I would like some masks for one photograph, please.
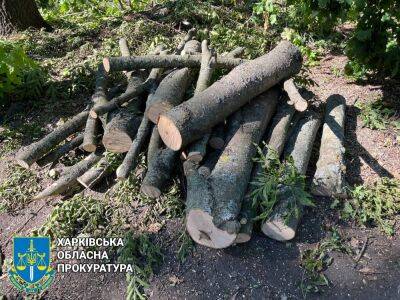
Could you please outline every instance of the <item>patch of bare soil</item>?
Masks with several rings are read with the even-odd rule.
[[[258,234],[247,244],[235,246],[224,250],[215,250],[196,245],[193,252],[183,264],[179,262],[176,255],[179,245],[178,238],[183,229],[180,221],[171,221],[156,235],[155,240],[161,243],[164,254],[164,261],[151,280],[151,286],[147,292],[151,299],[237,299],[241,298],[262,299],[297,299],[303,297],[300,285],[304,272],[300,265],[300,255],[303,250],[313,247],[326,236],[324,228],[338,223],[337,213],[329,208],[332,199],[324,198],[316,198],[317,208],[306,212],[296,238],[288,243],[279,243]],[[388,101],[400,98],[400,84],[392,81],[389,86],[385,83],[370,83],[358,84],[342,76],[335,75],[334,69],[343,70],[346,60],[344,56],[331,55],[324,58],[320,65],[311,69],[311,77],[319,85],[312,88],[315,98],[324,101],[329,95],[337,93],[345,96],[348,106],[346,128],[347,179],[350,184],[374,182],[380,176],[400,177],[400,148],[391,132],[385,131],[377,131],[362,127],[354,104],[356,100],[365,101],[381,97]],[[366,250],[357,264],[350,255],[332,252],[333,263],[325,272],[330,282],[329,287],[323,287],[324,293],[307,295],[312,299],[400,299],[400,236],[398,228],[395,236],[391,238],[382,235],[378,229],[369,230],[341,224],[338,231],[353,245],[368,240]],[[48,299],[124,299],[126,287],[124,274],[57,274],[55,283],[42,297]],[[14,215],[0,214],[0,247],[7,258],[11,256],[11,247],[10,238],[14,233],[22,234],[42,224],[52,208],[52,202],[41,207],[44,202],[36,202]],[[1,278],[1,291],[11,299],[17,298],[17,294],[3,274]],[[0,161],[0,170],[4,170],[6,162]],[[0,180],[4,180],[5,174],[1,173]],[[386,139],[392,139],[393,143],[389,143]],[[311,164],[315,164],[316,156]]]

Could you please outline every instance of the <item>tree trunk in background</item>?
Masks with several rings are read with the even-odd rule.
[[[5,35],[18,30],[24,30],[30,27],[40,28],[45,27],[46,29],[50,29],[50,27],[44,20],[40,14],[37,6],[35,0],[0,0],[0,35]]]

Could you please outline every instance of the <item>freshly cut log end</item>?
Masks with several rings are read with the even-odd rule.
[[[104,69],[107,73],[110,72],[110,62],[109,58],[105,57],[104,59],[103,57],[103,63]]]
[[[82,147],[83,150],[87,152],[95,152],[97,148],[98,147],[94,144],[90,143],[90,145],[88,142],[87,144],[83,144]]]
[[[182,138],[179,129],[175,126],[174,122],[167,117],[168,116],[161,115],[159,119],[158,124],[159,131],[160,133],[160,128],[162,128],[162,138],[164,142],[168,140],[168,142],[167,146],[171,149],[175,151],[178,151],[182,146]],[[160,135],[161,137],[161,132]]]
[[[275,240],[280,241],[288,241],[294,238],[296,234],[296,230],[292,228],[287,226],[284,222],[283,219],[277,219],[270,221],[261,225],[261,229],[264,234],[269,237]]]
[[[281,81],[296,74],[300,71],[302,63],[302,57],[299,49],[290,43],[285,41],[278,44],[271,52],[256,59],[240,65],[216,82],[202,92],[194,95],[191,99],[175,107],[162,117],[159,122],[159,133],[166,146],[175,150],[179,150],[178,146],[185,146],[189,144],[211,130],[211,128],[221,122],[227,117],[236,111],[247,103],[253,98],[268,90]]]
[[[251,237],[251,235],[245,233],[239,232],[237,235],[236,240],[235,238],[235,243],[245,243],[249,241],[250,241]]]
[[[132,137],[128,134],[126,132],[114,131],[110,131],[109,135],[112,135],[113,139],[104,139],[103,137],[103,144],[106,149],[112,152],[117,153],[124,153],[128,151],[132,143]]]
[[[214,225],[212,216],[202,210],[198,209],[191,209],[187,215],[186,223],[186,227],[188,232],[194,241],[199,244],[212,248],[219,249],[225,248],[233,244],[236,238],[236,234],[232,232],[232,234],[220,229]]]

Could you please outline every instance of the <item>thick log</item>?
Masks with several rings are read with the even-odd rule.
[[[166,145],[173,150],[178,150],[182,147],[199,138],[210,130],[214,126],[221,122],[228,116],[237,110],[251,99],[267,90],[282,80],[292,76],[300,71],[302,61],[302,57],[300,52],[297,47],[286,41],[280,43],[269,53],[256,59],[243,64],[237,67],[228,74],[205,90],[187,101],[174,108],[166,114],[160,116],[158,127],[160,135]]]
[[[201,45],[202,53],[202,58],[200,70],[195,90],[194,95],[197,95],[205,90],[209,86],[212,75],[214,70],[214,66],[212,62],[213,58],[215,57],[215,53],[209,49],[207,40],[204,40]],[[211,134],[206,133],[202,138],[191,144],[188,148],[186,160],[191,160],[197,162],[199,162],[205,157],[207,145]]]
[[[165,149],[158,149],[149,163],[147,172],[145,177],[142,182],[140,190],[143,194],[151,198],[158,198],[161,194],[166,185],[171,177],[171,174],[176,167],[176,163],[178,162],[179,158],[179,153],[167,148]]]
[[[201,55],[168,55],[164,56],[148,55],[142,56],[120,57],[108,57],[103,59],[103,64],[106,72],[123,71],[128,71],[137,69],[162,68],[198,68],[201,64]],[[222,68],[231,69],[247,61],[239,58],[230,58],[221,56],[217,56],[215,63],[216,67]]]
[[[276,89],[272,89],[260,95],[236,113],[231,119],[237,130],[225,148],[210,176],[206,179],[194,168],[187,164],[185,168],[189,173],[187,177],[187,198],[186,202],[187,210],[186,227],[193,240],[203,245],[214,248],[226,248],[234,242],[241,226],[237,219],[240,211],[241,203],[246,191],[253,164],[252,160],[256,151],[254,144],[258,144],[274,111],[279,94]],[[235,123],[241,123],[238,128]]]
[[[49,164],[51,164],[55,162],[60,158],[71,151],[72,150],[78,147],[82,144],[83,140],[83,134],[78,134],[77,136],[70,141],[61,146],[57,148],[40,159],[36,162],[38,166],[43,167]]]
[[[98,137],[100,130],[100,121],[89,116],[88,116],[84,132],[84,137],[82,147],[85,151],[89,152],[93,152],[96,150],[98,143]],[[94,107],[106,104],[108,102],[106,94],[107,86],[107,76],[102,65],[99,65],[96,77],[95,93],[92,96],[92,102]],[[104,123],[104,120],[101,121]]]
[[[283,87],[283,88],[286,92],[289,98],[289,104],[294,105],[295,109],[298,111],[302,112],[306,110],[308,106],[308,102],[303,98],[296,87],[293,79],[289,79],[284,82]]]
[[[179,104],[183,101],[185,93],[187,88],[190,83],[189,76],[189,70],[187,67],[182,69],[176,70],[167,75],[160,83],[157,89],[153,95],[148,99],[148,103],[145,114],[153,123],[157,124],[160,115],[167,112],[175,106]]]
[[[96,163],[93,167],[86,172],[84,174],[77,178],[77,181],[84,187],[88,189],[89,189],[97,184],[100,180],[106,176],[111,173],[110,165],[107,158],[103,157],[100,161]]]
[[[280,241],[286,241],[294,238],[302,214],[303,208],[298,202],[292,191],[293,187],[287,186],[281,186],[277,192],[277,196],[278,202],[271,215],[267,220],[262,223],[261,229],[264,234],[273,239]],[[285,157],[292,156],[294,164],[300,175],[304,175],[307,169],[313,146],[321,121],[318,114],[307,112],[303,118],[297,123],[293,133],[289,139],[284,151]],[[296,205],[299,210],[299,218],[292,214],[287,213],[289,205]]]
[[[294,107],[285,103],[281,103],[278,106],[277,111],[274,117],[266,138],[266,143],[262,151],[264,156],[268,157],[269,148],[275,151],[278,157],[283,153],[284,145],[289,135],[290,131],[289,129],[292,125],[292,118],[295,112]],[[248,188],[242,204],[239,220],[241,227],[236,239],[235,243],[242,243],[250,241],[253,229],[253,220],[256,216],[256,208],[253,204],[251,196],[257,186],[250,184]],[[267,160],[264,165],[260,163],[256,163],[253,168],[250,183],[255,182],[257,177],[261,175],[264,170],[269,168],[269,161]]]
[[[28,168],[39,159],[49,152],[53,148],[68,137],[73,134],[82,129],[87,119],[88,115],[88,111],[83,111],[72,118],[59,127],[57,128],[40,140],[30,145],[19,150],[15,157],[15,161],[21,166],[25,168]]]
[[[346,192],[345,173],[346,169],[344,159],[345,148],[344,147],[344,134],[345,116],[346,104],[345,99],[343,96],[335,94],[328,97],[326,106],[325,121],[323,128],[319,157],[315,174],[313,180],[311,190],[313,194],[322,196],[339,197],[343,198],[347,196]]]
[[[102,158],[102,150],[97,150],[96,152],[92,153],[87,157],[83,160],[71,167],[56,181],[51,185],[37,195],[32,199],[36,200],[41,199],[57,195],[62,193],[72,186],[76,184],[78,178],[86,172],[95,164]]]

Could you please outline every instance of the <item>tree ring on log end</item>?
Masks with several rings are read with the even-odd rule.
[[[104,69],[107,73],[110,72],[110,64],[109,57],[108,59],[107,57],[103,59],[103,63]]]
[[[96,145],[92,144],[86,144],[82,146],[83,150],[87,152],[95,152],[97,148]]]
[[[168,117],[161,115],[159,119],[158,125],[158,129],[160,136],[165,144],[166,146],[175,151],[177,151],[181,148],[182,144],[182,138],[179,130],[175,125],[173,121],[171,121]]]
[[[237,235],[235,234],[230,234],[227,232],[218,228],[214,225],[212,216],[205,212],[199,209],[191,209],[187,215],[186,226],[187,230],[189,234],[196,243],[212,248],[217,249],[225,248],[231,245],[235,242]]]
[[[276,219],[274,220],[270,220],[262,224],[261,227],[262,232],[267,236],[275,240],[280,241],[287,241],[292,239],[295,237],[296,231],[292,228],[286,225],[282,220]]]

